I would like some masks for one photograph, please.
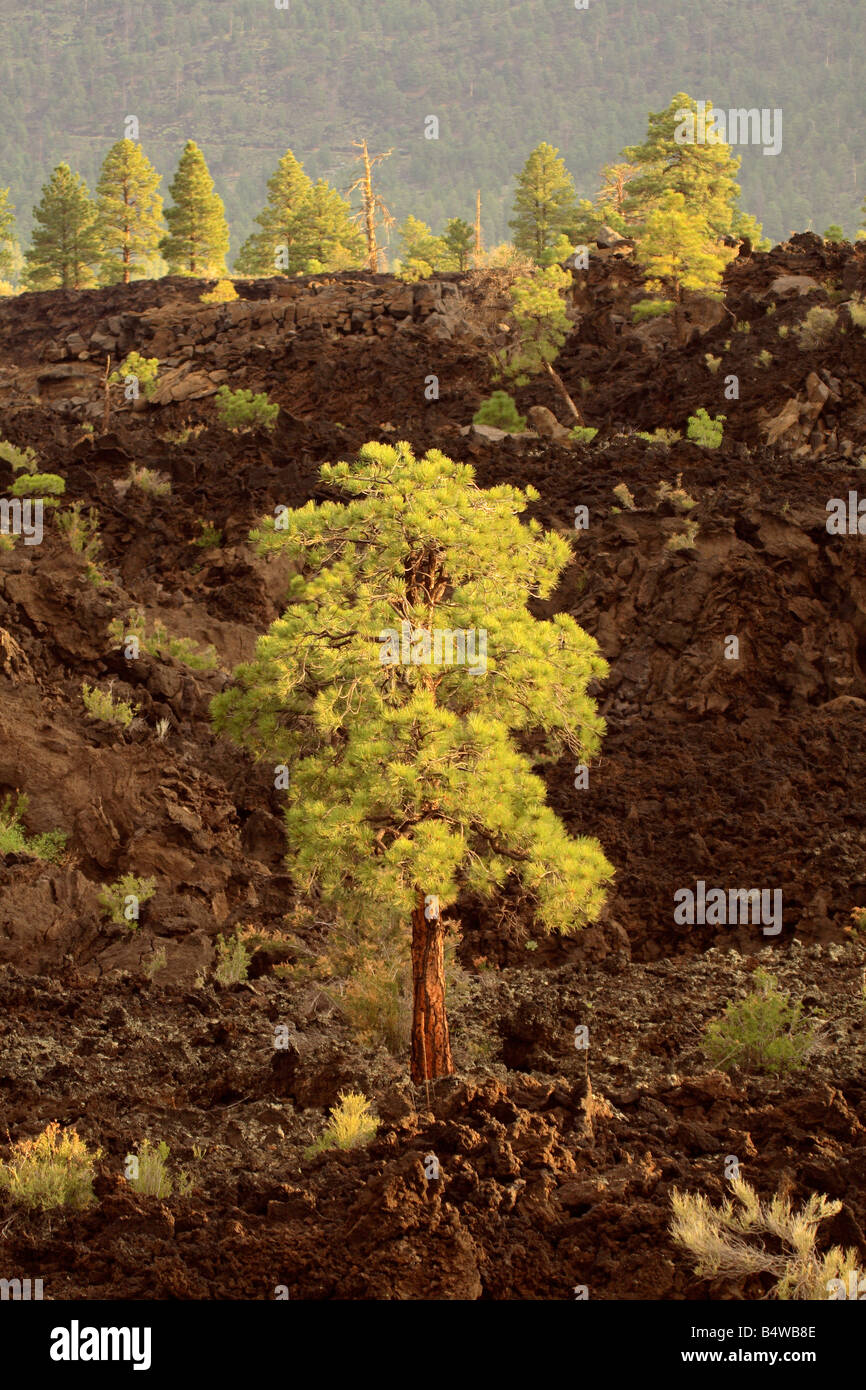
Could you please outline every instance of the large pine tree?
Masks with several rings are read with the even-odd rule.
[[[556,148],[543,141],[531,154],[518,177],[511,227],[515,247],[542,265],[546,262],[563,237],[567,235],[576,217],[576,200],[573,180]]]
[[[307,242],[301,223],[301,215],[312,188],[311,181],[292,152],[288,150],[267,183],[268,195],[265,206],[255,219],[260,230],[251,234],[244,243],[234,265],[236,273],[251,275],[296,274],[304,270],[308,251]]]
[[[161,178],[139,146],[127,138],[113,144],[103,163],[96,191],[100,232],[104,247],[101,277],[104,283],[128,282],[135,277],[144,275],[158,253],[163,228],[162,199],[158,191]]]
[[[566,613],[539,621],[528,611],[529,600],[550,598],[572,551],[564,538],[518,518],[539,493],[506,486],[478,489],[471,466],[452,462],[435,449],[416,461],[409,445],[366,444],[355,463],[324,464],[321,481],[347,498],[289,512],[284,531],[272,522],[254,535],[264,550],[285,550],[299,565],[286,611],[259,641],[254,659],[236,670],[236,685],[213,700],[215,725],[256,756],[288,766],[288,862],[298,889],[313,888],[344,922],[401,931],[413,978],[412,1077],[417,1084],[453,1071],[445,1006],[443,914],[464,892],[501,906],[507,888],[524,898],[542,928],[572,934],[598,915],[612,870],[596,840],[571,837],[547,803],[545,785],[533,766],[566,752],[584,761],[597,754],[604,726],[587,686],[608,670],[595,641]]]
[[[637,244],[637,260],[647,274],[646,285],[651,292],[660,293],[668,289],[673,292],[674,318],[679,342],[683,340],[685,327],[682,311],[682,300],[685,290],[718,297],[724,269],[736,252],[719,239],[714,239],[701,208],[690,209],[683,194],[668,190],[649,212]]]
[[[43,185],[41,202],[33,209],[34,221],[31,246],[26,255],[26,280],[31,289],[65,288],[79,289],[93,284],[96,278],[92,270],[101,260],[102,248],[97,225],[97,208],[89,194],[85,181],[63,162],[55,168],[48,183]]]
[[[646,139],[642,144],[624,149],[622,156],[641,171],[626,185],[624,202],[625,216],[630,223],[644,223],[652,209],[660,205],[665,194],[671,192],[682,194],[691,213],[701,213],[714,237],[723,237],[731,232],[740,191],[736,178],[741,162],[726,142],[712,142],[713,131],[702,130],[698,118],[698,103],[685,93],[678,93],[663,112],[650,112]],[[694,120],[694,141],[684,140],[688,118],[683,118],[682,112],[690,113]]]
[[[227,275],[225,260],[229,246],[229,233],[222,200],[216,193],[204,156],[194,141],[188,140],[169,190],[173,205],[165,210],[165,217],[169,230],[160,243],[160,249],[168,264],[169,273],[208,277],[218,277]]]

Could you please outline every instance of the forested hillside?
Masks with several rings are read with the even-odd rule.
[[[107,147],[123,135],[126,116],[138,117],[143,147],[168,182],[187,137],[201,145],[225,203],[236,255],[263,200],[266,178],[289,145],[312,173],[346,190],[356,173],[351,139],[366,135],[374,148],[396,151],[381,169],[381,190],[401,221],[410,211],[439,228],[449,216],[472,217],[476,187],[483,188],[485,240],[505,236],[515,174],[539,140],[558,145],[583,195],[595,193],[598,168],[645,134],[647,110],[663,108],[677,89],[712,99],[716,106],[783,109],[784,149],[772,159],[753,146],[742,151],[742,202],[777,240],[798,228],[840,222],[852,237],[864,193],[860,88],[864,54],[862,12],[851,0],[823,0],[820,6],[796,0],[730,0],[723,6],[699,7],[674,0],[590,0],[585,12],[566,0],[382,0],[363,6],[352,0],[291,0],[287,10],[268,0],[156,0],[142,7],[125,0],[49,0],[40,26],[17,0],[0,0],[0,186],[10,185],[22,236],[29,235],[31,210],[52,167],[64,158],[92,184]],[[439,140],[425,139],[425,117],[439,117]]]

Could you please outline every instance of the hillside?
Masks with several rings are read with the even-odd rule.
[[[750,146],[743,151],[743,203],[778,241],[796,227],[822,229],[836,221],[853,237],[864,192],[860,89],[866,51],[862,15],[848,0],[825,0],[819,7],[794,0],[735,1],[685,13],[675,0],[591,0],[586,12],[540,0],[509,6],[498,0],[436,0],[436,4],[388,0],[361,9],[351,0],[331,0],[326,13],[312,0],[293,0],[287,11],[260,0],[156,0],[144,7],[99,0],[52,0],[49,25],[39,28],[14,0],[0,0],[0,186],[10,185],[25,240],[41,186],[55,164],[66,158],[93,184],[105,150],[123,134],[126,115],[137,115],[143,145],[168,184],[186,138],[201,144],[226,204],[236,254],[264,198],[265,180],[289,145],[312,172],[345,190],[354,178],[352,140],[366,134],[374,148],[396,151],[382,171],[382,190],[401,221],[410,211],[439,228],[448,216],[473,216],[476,187],[484,191],[484,232],[489,244],[506,236],[515,173],[541,139],[559,146],[584,196],[595,193],[599,166],[645,135],[647,110],[661,110],[678,89],[723,108],[782,108],[785,146],[775,159]],[[440,140],[424,139],[424,120],[431,113],[440,119]]]
[[[626,249],[597,249],[569,295],[574,327],[557,365],[597,438],[574,446],[542,410],[531,432],[501,438],[470,423],[490,387],[489,351],[502,344],[509,277],[485,271],[407,285],[384,274],[237,281],[238,302],[200,305],[203,282],[172,278],[100,290],[27,294],[0,302],[0,433],[66,479],[68,499],[99,510],[102,584],[50,521],[42,545],[0,551],[0,791],[26,790],[28,833],[67,831],[71,860],[52,864],[15,852],[0,860],[0,993],[5,1125],[28,1134],[57,1119],[105,1150],[88,1213],[6,1216],[0,1193],[1,1267],[39,1268],[55,1298],[271,1298],[280,1283],[297,1299],[567,1299],[584,1283],[596,1300],[762,1298],[767,1276],[703,1281],[667,1235],[673,1187],[723,1197],[725,1156],[737,1154],[762,1194],[828,1192],[843,1206],[821,1237],[866,1252],[863,936],[851,931],[852,909],[866,907],[866,811],[854,792],[866,779],[866,578],[862,536],[828,534],[827,500],[865,489],[866,337],[850,307],[866,290],[866,248],[834,247],[802,234],[765,255],[742,252],[726,271],[726,305],[688,300],[689,342],[678,348],[667,319],[633,328],[629,310],[644,290]],[[563,583],[538,615],[567,611],[597,639],[612,668],[599,696],[609,730],[585,791],[567,758],[545,771],[550,803],[573,833],[598,836],[618,875],[601,921],[572,940],[538,939],[529,922],[465,900],[453,1017],[457,1074],[426,1096],[408,1086],[404,1058],[350,1030],[335,993],[303,972],[321,950],[329,922],[295,917],[273,769],[254,763],[212,732],[208,703],[284,605],[288,571],[255,555],[246,538],[259,516],[326,496],[317,469],[373,439],[435,448],[474,465],[479,483],[537,487],[536,518],[574,538],[575,507],[590,508]],[[713,1070],[700,1046],[704,1026],[750,989],[758,966],[769,967],[821,1025],[821,1047],[806,1071],[776,1078]],[[754,927],[677,926],[673,894],[697,881],[783,889],[783,931],[771,942]],[[307,1148],[341,1089],[351,1084],[373,1099],[382,1128],[367,1148],[310,1158]],[[194,1186],[168,1203],[136,1194],[121,1177],[124,1154],[145,1134],[166,1139]],[[108,627],[134,610],[218,655],[210,671],[171,657],[126,659]],[[103,431],[103,364],[134,349],[161,361],[155,398],[117,406]],[[230,433],[216,422],[213,397],[222,382],[266,391],[281,407],[274,435]],[[217,936],[249,926],[296,935],[275,954],[257,951],[246,983],[216,984]],[[99,888],[127,870],[158,881],[135,932],[105,922]],[[86,717],[82,681],[139,706],[126,732]],[[687,419],[701,407],[727,416],[719,450],[686,440]],[[517,391],[520,410],[561,408],[546,378]],[[821,342],[801,344],[802,320],[817,305],[834,319]],[[157,470],[172,486],[160,497],[129,484],[131,467]],[[438,1188],[423,1173],[428,1152],[443,1163]],[[637,435],[660,428],[683,436],[664,444]],[[590,1025],[589,1054],[573,1045],[579,1024]],[[220,534],[209,549],[196,544],[208,520]],[[740,400],[724,399],[727,375],[739,376]],[[685,517],[670,492],[680,487],[694,504]],[[441,382],[438,401],[424,398],[430,372]],[[725,659],[729,635],[739,636],[739,660]]]

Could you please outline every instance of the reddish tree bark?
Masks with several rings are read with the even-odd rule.
[[[438,905],[435,900],[425,909],[425,898],[420,894],[412,916],[413,1013],[411,1043],[411,1076],[413,1083],[418,1084],[453,1074],[453,1064],[445,1003],[444,936]]]

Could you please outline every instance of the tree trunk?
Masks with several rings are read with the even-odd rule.
[[[583,421],[579,411],[567,390],[564,383],[559,375],[549,363],[545,361],[545,366],[548,372],[551,376],[557,389],[560,394],[579,425],[583,425]]]
[[[445,1003],[444,938],[438,904],[433,900],[425,911],[425,898],[420,894],[412,916],[413,1013],[411,1043],[411,1078],[415,1085],[453,1074],[453,1065]]]

